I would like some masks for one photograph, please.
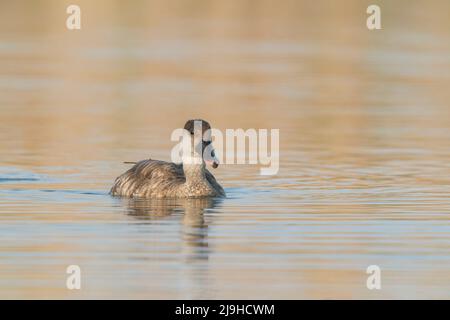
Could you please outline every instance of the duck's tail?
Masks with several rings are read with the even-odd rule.
[[[134,165],[138,163],[139,162],[133,161],[125,161],[122,163],[127,164],[134,164]],[[150,157],[148,160],[152,160]]]

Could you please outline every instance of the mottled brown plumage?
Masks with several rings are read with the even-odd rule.
[[[176,198],[203,197],[224,196],[225,193],[223,189],[217,182],[213,175],[204,167],[204,179],[201,178],[202,172],[188,171],[194,175],[199,175],[199,179],[194,179],[191,181],[186,181],[186,177],[183,169],[183,164],[178,164],[156,160],[144,160],[139,162],[123,174],[117,178],[110,192],[114,196],[153,198]]]
[[[198,153],[203,153],[206,144],[201,136],[199,145],[200,151],[193,149],[191,154],[183,157],[183,163],[179,164],[156,160],[144,160],[137,163],[130,169],[116,179],[110,193],[115,196],[129,197],[134,198],[188,198],[213,197],[226,196],[223,188],[219,185],[214,177],[205,167],[204,157]],[[189,120],[184,127],[192,134],[192,140],[194,143],[194,121],[202,121],[202,134],[211,127],[206,121],[199,120]],[[216,159],[212,167],[217,167],[218,163]],[[192,159],[200,160],[193,163]]]

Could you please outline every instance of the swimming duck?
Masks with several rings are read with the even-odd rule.
[[[177,164],[175,163],[151,159],[139,161],[131,168],[116,179],[113,186],[110,191],[110,195],[134,198],[190,198],[213,197],[224,197],[225,193],[223,189],[216,180],[214,176],[206,169],[206,163],[210,164],[213,168],[218,168],[219,162],[215,156],[211,143],[210,124],[206,121],[199,119],[193,119],[186,122],[184,128],[187,134],[188,143],[190,142],[192,147],[190,151],[182,154],[182,163]],[[205,148],[209,151],[206,157]]]

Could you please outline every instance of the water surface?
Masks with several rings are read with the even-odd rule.
[[[450,90],[449,4],[445,1],[383,2],[383,31],[369,32],[365,27],[365,2],[345,1],[345,6],[334,5],[329,1],[284,1],[275,7],[270,1],[154,2],[138,1],[133,5],[117,1],[97,2],[80,1],[83,17],[82,31],[65,30],[65,4],[48,1],[0,3],[0,298],[177,298],[200,299],[233,298],[329,298],[450,298]],[[209,199],[156,201],[116,199],[107,194],[115,177],[130,167],[122,162],[149,158],[168,160],[174,143],[170,141],[171,131],[195,116],[207,119],[215,128],[280,128],[280,172],[274,176],[259,176],[259,166],[225,164],[213,172],[228,193],[227,199]],[[382,269],[382,290],[372,292],[366,288],[366,267],[375,264]],[[82,290],[66,290],[66,267],[75,263],[82,269]]]

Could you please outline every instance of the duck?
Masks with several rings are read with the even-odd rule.
[[[187,121],[184,126],[187,140],[191,147],[187,152],[183,152],[180,163],[168,162],[160,160],[148,159],[137,162],[133,162],[134,166],[116,178],[110,192],[111,196],[131,198],[155,198],[159,199],[164,198],[193,198],[216,197],[226,197],[226,193],[220,184],[216,180],[213,174],[206,167],[206,163],[215,169],[219,166],[219,161],[215,155],[211,139],[211,126],[207,121],[200,119],[193,119]]]

